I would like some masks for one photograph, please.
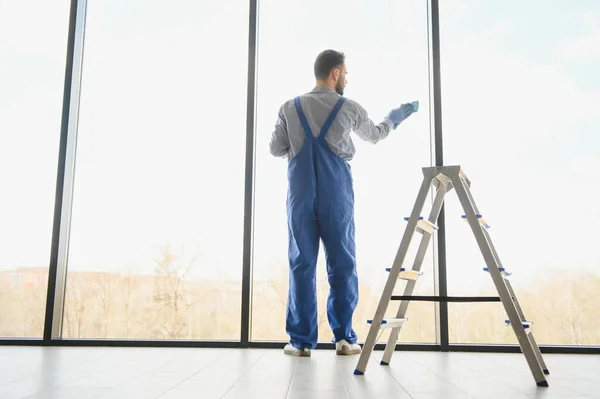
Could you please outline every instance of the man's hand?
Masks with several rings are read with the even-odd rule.
[[[411,103],[402,104],[399,108],[392,109],[389,113],[388,117],[394,124],[394,129],[403,121],[411,115],[415,110],[415,106]]]

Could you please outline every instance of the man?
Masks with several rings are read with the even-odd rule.
[[[347,73],[344,54],[333,50],[327,50],[318,55],[314,65],[316,87],[310,92],[287,102],[281,106],[269,150],[274,157],[288,157],[288,187],[287,208],[289,243],[288,253],[290,269],[286,329],[290,339],[284,350],[287,355],[310,356],[310,350],[316,347],[318,337],[317,324],[316,267],[320,238],[323,242],[327,261],[327,269],[330,291],[327,303],[327,314],[338,355],[359,354],[362,348],[356,343],[358,337],[352,327],[352,319],[358,300],[358,279],[356,269],[353,180],[349,163],[355,151],[350,134],[353,130],[360,138],[374,144],[383,139],[414,111],[413,105],[407,104],[392,110],[378,126],[370,120],[364,108],[354,101],[343,97]]]

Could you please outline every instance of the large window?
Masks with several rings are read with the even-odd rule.
[[[252,340],[271,340],[286,341],[285,318],[288,284],[288,238],[286,218],[287,160],[274,158],[269,153],[269,143],[280,105],[293,97],[310,91],[314,87],[313,64],[318,52],[330,48],[345,52],[348,71],[348,84],[344,95],[362,104],[376,124],[393,108],[413,100],[420,100],[420,110],[383,141],[374,146],[352,136],[357,149],[355,158],[351,162],[355,187],[355,201],[357,260],[360,283],[360,301],[353,323],[361,341],[365,340],[369,326],[365,321],[372,318],[387,277],[386,268],[391,266],[405,228],[403,217],[410,214],[423,176],[420,168],[430,166],[431,140],[428,109],[429,100],[426,2],[399,1],[391,2],[384,1],[353,3],[333,0],[300,2],[264,0],[260,4],[259,26],[255,209],[254,260]],[[406,342],[435,342],[434,303],[414,303],[409,306],[408,317],[410,321],[404,326],[399,340]],[[319,340],[328,343],[332,337],[325,311],[328,289],[324,252],[322,246],[318,266]],[[432,295],[434,284],[432,243],[422,269],[424,276],[417,284],[415,294]],[[314,11],[333,19],[318,28],[309,28],[315,21]],[[393,314],[397,308],[397,303],[390,305],[388,315]],[[415,234],[412,255],[420,237]],[[410,255],[407,259],[407,268],[412,267]],[[403,285],[400,281],[397,292],[402,293]],[[379,339],[386,340],[387,332]]]
[[[250,341],[287,341],[285,322],[288,289],[287,160],[270,156],[268,146],[281,103],[314,89],[313,65],[316,55],[327,48],[345,52],[349,75],[345,96],[361,103],[376,124],[401,103],[420,100],[420,110],[376,146],[352,136],[357,153],[351,162],[355,192],[356,237],[360,298],[353,325],[363,343],[400,242],[423,177],[422,168],[432,165],[434,144],[430,111],[430,49],[429,0],[346,2],[339,0],[259,0],[258,27],[253,231],[244,231],[248,77],[249,0],[219,1],[166,0],[122,2],[110,0],[87,2],[85,41],[77,138],[74,189],[71,225],[67,227],[67,277],[61,337],[74,339],[197,340],[240,341],[241,298],[243,234],[252,234]],[[540,345],[600,345],[600,320],[596,305],[600,298],[600,262],[593,228],[600,222],[600,192],[593,187],[600,178],[600,112],[600,4],[596,1],[508,1],[447,0],[439,1],[444,165],[461,165],[471,180],[474,199],[491,227],[490,235]],[[0,274],[0,338],[41,338],[44,328],[71,1],[0,1]],[[506,313],[501,303],[449,303],[448,326],[436,326],[435,302],[411,302],[399,343],[436,343],[436,328],[448,328],[450,344],[517,344],[513,330],[505,325]],[[453,190],[445,199],[446,272],[449,296],[493,296],[497,293],[469,225],[462,220],[463,210]],[[326,314],[328,287],[324,249],[321,244],[317,275],[320,343],[332,338]],[[413,295],[435,295],[437,242],[432,239]],[[416,233],[403,266],[411,269],[421,235]],[[394,316],[398,303],[391,302],[386,317]],[[425,217],[431,208],[431,194],[422,212]],[[403,294],[404,283],[399,281],[395,295]],[[387,330],[377,340],[387,341]]]
[[[41,337],[43,331],[52,228],[59,140],[69,12],[69,1],[62,0],[50,3],[45,1],[24,2],[17,0],[2,1],[0,9],[0,185],[2,193],[0,197],[0,337]]]
[[[600,319],[596,305],[600,298],[600,262],[594,228],[600,221],[597,209],[600,193],[593,185],[600,179],[600,143],[598,139],[600,92],[600,3],[593,1],[564,2],[560,1],[499,2],[473,1],[440,1],[445,163],[462,165],[471,179],[473,194],[481,212],[492,226],[490,233],[504,267],[513,274],[511,280],[525,313],[532,321],[538,344],[600,345]],[[449,292],[456,295],[487,295],[496,293],[490,276],[482,271],[484,264],[469,226],[461,221],[462,210],[454,193],[447,201],[447,241]],[[453,343],[515,343],[514,333],[503,324],[506,316],[501,304],[450,305],[450,338]]]
[[[88,5],[74,199],[63,337],[78,338],[190,339],[239,340],[242,261],[244,170],[246,125],[248,1],[162,1],[126,3],[111,1],[92,2]]]

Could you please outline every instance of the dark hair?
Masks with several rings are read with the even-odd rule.
[[[325,50],[318,55],[314,64],[314,72],[316,79],[327,80],[333,69],[337,67],[341,67],[345,61],[345,56],[343,53],[333,50]]]

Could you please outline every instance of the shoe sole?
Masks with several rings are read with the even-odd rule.
[[[287,355],[305,357],[309,357],[311,356],[311,352],[307,350],[302,351],[292,350],[284,350],[284,353]]]
[[[336,351],[336,355],[343,355],[341,356],[350,355],[356,355],[361,353],[361,349],[349,350],[351,349],[339,349],[337,350]]]

